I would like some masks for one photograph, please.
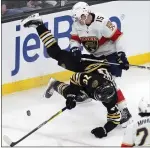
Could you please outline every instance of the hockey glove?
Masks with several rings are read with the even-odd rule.
[[[75,98],[76,100],[76,95],[72,94],[68,94],[66,100],[66,106],[68,110],[69,108],[69,110],[75,107],[76,106],[76,102]]]
[[[119,53],[118,51],[118,63],[120,64],[120,68],[126,70],[130,69],[129,68],[129,63],[127,59],[126,54],[124,52],[120,51]]]
[[[98,127],[94,129],[90,132],[96,136],[94,137],[101,138],[108,136],[107,135],[106,129],[103,127]]]
[[[82,57],[81,51],[79,47],[74,47],[70,49],[70,51],[75,58],[76,56],[77,61],[80,61],[81,59],[81,55]]]

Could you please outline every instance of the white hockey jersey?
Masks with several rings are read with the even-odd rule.
[[[149,146],[150,148],[150,117],[142,117],[141,119],[129,125],[126,130],[124,134],[123,142],[122,143],[122,147],[126,147],[139,146]]]
[[[82,44],[87,51],[97,57],[101,56],[102,55],[108,55],[117,51],[125,51],[122,39],[122,32],[119,31],[116,24],[111,22],[108,18],[103,15],[99,13],[91,13],[91,14],[93,17],[94,18],[92,22],[89,26],[87,25],[82,25],[78,22],[74,22],[72,26],[72,29],[70,43],[70,48],[75,47],[80,47],[81,45]]]

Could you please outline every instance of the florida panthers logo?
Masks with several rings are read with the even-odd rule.
[[[83,45],[88,52],[93,53],[97,50],[99,46],[99,42],[97,41],[99,41],[97,37],[93,36],[88,36],[90,37],[82,37],[80,38]]]

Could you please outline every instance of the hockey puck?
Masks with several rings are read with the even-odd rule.
[[[27,115],[30,116],[31,114],[30,110],[27,110]]]

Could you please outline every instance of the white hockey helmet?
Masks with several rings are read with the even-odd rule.
[[[84,15],[86,16],[86,19],[90,11],[89,7],[90,7],[87,3],[83,2],[79,2],[75,4],[72,8],[72,16],[74,20],[78,20],[76,19],[81,20],[81,16]]]
[[[148,99],[142,98],[139,103],[138,110],[139,108],[139,113],[150,113],[150,100]]]

